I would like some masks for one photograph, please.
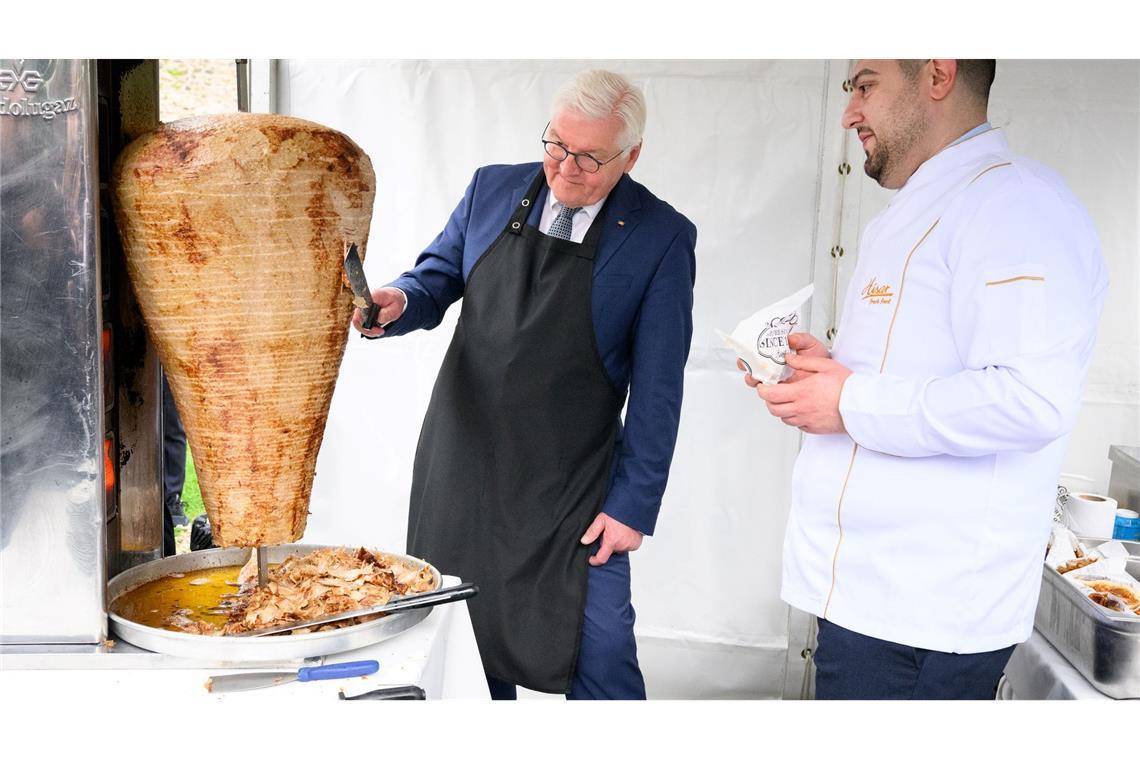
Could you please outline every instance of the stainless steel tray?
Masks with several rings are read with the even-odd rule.
[[[1034,625],[1050,643],[1099,691],[1113,698],[1140,698],[1140,617],[1115,614],[1091,601],[1054,569],[1045,565],[1043,582]],[[1126,564],[1128,573],[1140,580],[1140,542],[1122,541],[1132,557]],[[1106,540],[1081,538],[1087,547],[1096,547]]]
[[[316,633],[253,638],[199,635],[143,626],[109,611],[111,635],[146,650],[182,657],[241,662],[279,660],[321,656],[352,650],[390,638],[412,627],[427,617],[432,608],[407,611],[336,630]],[[249,549],[232,548],[200,551],[169,557],[132,568],[116,576],[108,583],[108,609],[118,596],[142,584],[172,573],[180,573],[216,567],[244,565],[249,555]],[[269,563],[279,563],[288,556],[307,553],[328,546],[292,544],[266,548]],[[417,558],[389,552],[377,552],[423,568],[427,563]],[[433,566],[434,589],[440,589],[442,578]]]

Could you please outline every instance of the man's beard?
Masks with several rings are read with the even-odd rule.
[[[890,150],[888,145],[884,143],[876,136],[877,150],[866,158],[864,168],[866,175],[881,185],[882,183],[881,178],[884,171],[890,163]]]
[[[891,175],[898,167],[898,161],[908,155],[927,129],[927,116],[912,104],[908,110],[905,105],[891,114],[891,120],[898,130],[890,136],[875,131],[874,136],[876,144],[876,151],[867,157],[864,166],[865,174],[882,186],[885,178],[889,179]]]

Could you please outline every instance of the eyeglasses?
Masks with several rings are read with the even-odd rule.
[[[601,168],[624,154],[629,148],[624,148],[611,158],[605,161],[600,161],[588,153],[577,153],[569,151],[564,145],[559,142],[547,140],[543,137],[542,142],[545,152],[556,161],[560,162],[573,155],[576,164],[583,171],[587,173],[597,173]],[[549,121],[543,131],[544,137],[549,127]]]

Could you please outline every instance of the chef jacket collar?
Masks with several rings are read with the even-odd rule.
[[[966,134],[965,138],[944,148],[926,161],[915,171],[900,190],[899,194],[915,190],[932,182],[959,167],[965,167],[974,165],[979,157],[988,154],[994,155],[995,159],[1008,153],[1008,142],[1002,128],[992,128],[970,137]]]

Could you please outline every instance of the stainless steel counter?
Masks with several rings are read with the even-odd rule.
[[[388,685],[413,684],[421,686],[430,698],[489,698],[488,690],[465,601],[435,607],[421,623],[392,638],[364,647],[318,659],[247,663],[182,658],[148,652],[117,641],[113,646],[71,647],[25,646],[0,648],[0,714],[9,715],[6,709],[10,704],[51,703],[54,709],[85,708],[102,703],[114,704],[116,709],[129,712],[132,705],[148,702],[189,705],[202,700],[221,700],[234,704],[262,704],[281,701],[336,700],[341,689],[349,696]],[[381,669],[373,676],[313,683],[296,683],[248,692],[211,695],[203,686],[208,675],[249,670],[293,670],[306,665],[357,660],[376,659]],[[444,576],[445,586],[459,583],[457,578]]]

